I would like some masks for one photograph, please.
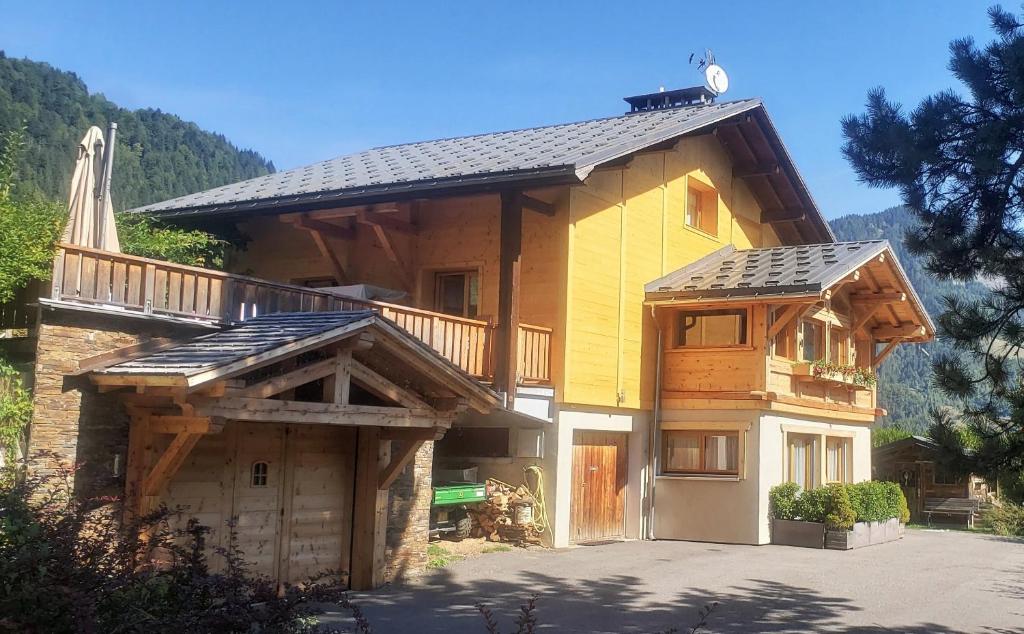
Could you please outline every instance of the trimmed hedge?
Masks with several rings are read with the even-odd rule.
[[[795,483],[784,483],[771,488],[769,495],[769,516],[776,519],[799,520],[829,524],[829,528],[848,531],[855,522],[884,521],[895,517],[905,524],[909,519],[910,515],[905,496],[897,483],[889,482],[866,481],[853,484],[831,484],[826,487],[801,492]]]

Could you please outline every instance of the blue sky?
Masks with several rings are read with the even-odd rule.
[[[156,107],[222,133],[238,145],[257,150],[285,169],[379,145],[556,123],[619,114],[624,110],[623,96],[702,83],[702,79],[686,59],[709,46],[732,80],[727,98],[761,96],[826,216],[878,211],[899,201],[895,193],[861,186],[841,155],[840,117],[862,109],[867,89],[881,84],[897,99],[912,106],[924,95],[955,85],[946,67],[950,40],[968,35],[984,43],[990,38],[984,2],[549,2],[479,0],[475,2],[249,2],[4,2],[0,46],[9,56],[28,57],[76,72],[91,89],[126,107]]]

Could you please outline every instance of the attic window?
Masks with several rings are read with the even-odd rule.
[[[685,215],[685,225],[717,237],[718,219],[718,193],[713,187],[700,182],[693,178],[687,177],[687,191]]]
[[[250,483],[251,487],[266,487],[268,484],[268,479],[269,467],[267,462],[257,461],[252,464],[251,471],[251,479]]]

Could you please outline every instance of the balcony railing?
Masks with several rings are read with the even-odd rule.
[[[48,295],[51,301],[90,305],[107,309],[224,325],[269,313],[290,312],[314,312],[366,309],[377,310],[474,377],[489,381],[493,376],[493,342],[495,326],[490,322],[459,317],[388,303],[350,298],[327,291],[277,283],[256,278],[71,245],[61,244],[55,259],[52,287]],[[518,376],[523,383],[546,383],[550,381],[551,328],[519,324]]]

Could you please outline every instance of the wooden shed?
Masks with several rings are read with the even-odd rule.
[[[872,452],[873,479],[898,482],[907,498],[913,521],[925,521],[925,510],[929,500],[952,499],[958,498],[976,500],[979,504],[988,501],[991,489],[985,478],[974,474],[958,474],[944,468],[938,458],[938,445],[931,440],[921,436],[911,436],[874,448]]]
[[[443,435],[456,415],[468,408],[486,413],[498,404],[498,396],[392,322],[370,311],[275,314],[257,318],[229,329],[156,350],[123,349],[104,367],[90,371],[90,379],[102,391],[114,391],[131,415],[126,478],[126,514],[136,515],[162,504],[183,509],[182,521],[191,516],[213,529],[209,547],[227,546],[227,522],[235,519],[237,543],[255,571],[290,584],[327,570],[340,571],[353,589],[368,589],[383,583],[389,517],[406,534],[426,535],[428,516],[420,509],[401,518],[388,511],[388,489],[424,445]],[[430,488],[430,464],[417,465],[414,486]]]

